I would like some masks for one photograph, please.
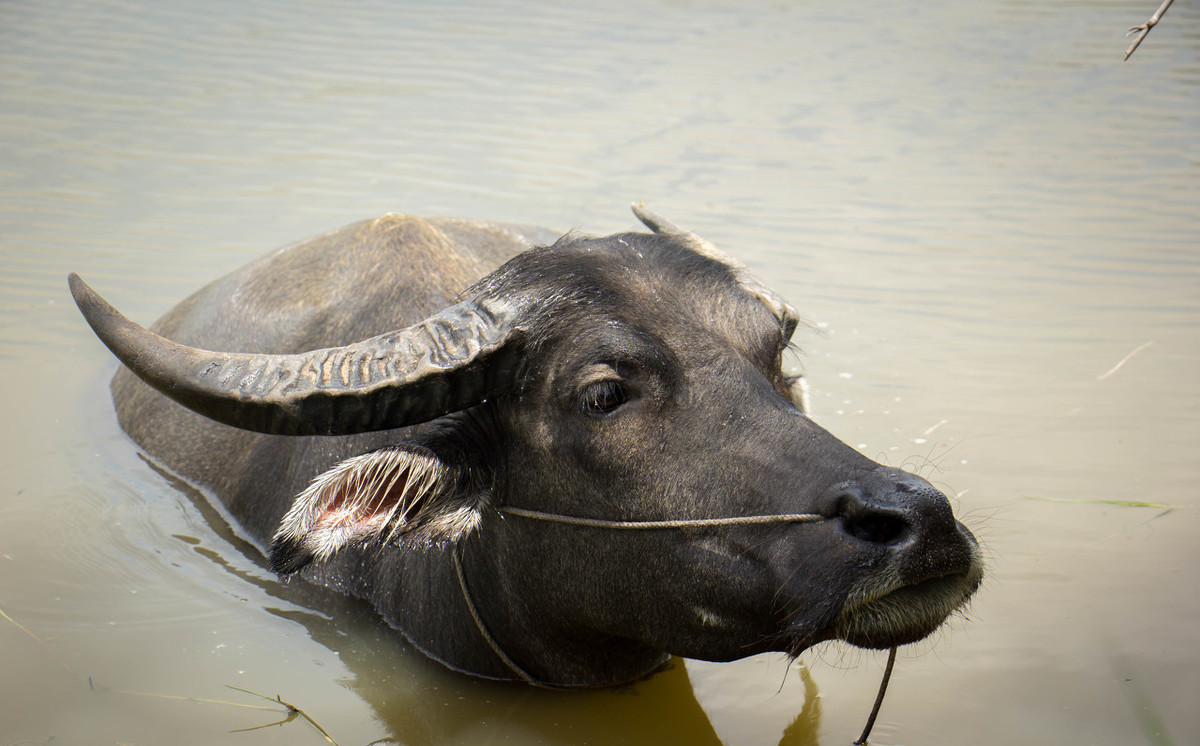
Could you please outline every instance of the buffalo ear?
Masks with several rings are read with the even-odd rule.
[[[803,374],[798,373],[784,377],[787,388],[789,397],[795,407],[802,413],[808,415],[811,411],[809,388],[807,380]]]
[[[377,540],[394,541],[403,536],[425,541],[456,541],[475,529],[480,518],[478,501],[458,494],[454,471],[433,452],[418,446],[405,445],[386,448],[347,459],[315,478],[309,487],[298,496],[274,537],[270,551],[271,569],[280,574],[293,573],[315,560],[325,561],[343,547]]]

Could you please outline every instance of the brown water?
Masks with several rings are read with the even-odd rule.
[[[387,211],[489,218],[605,233],[635,227],[626,203],[640,199],[741,257],[803,310],[814,328],[799,333],[818,420],[872,457],[912,468],[944,487],[987,546],[991,575],[969,615],[901,657],[873,744],[1200,744],[1200,141],[1200,6],[1179,1],[1127,64],[1123,29],[1147,18],[1156,2],[802,3],[759,2],[427,3],[58,2],[0,2],[0,375],[5,426],[0,433],[0,610],[0,699],[0,744],[322,744],[304,721],[231,734],[284,719],[283,713],[232,706],[266,704],[227,685],[280,695],[305,709],[345,746],[386,738],[409,744],[847,744],[862,728],[882,667],[882,656],[833,646],[810,652],[797,665],[772,655],[724,665],[679,661],[667,672],[622,690],[567,695],[475,682],[441,671],[386,634],[365,610],[280,584],[251,558],[206,503],[146,464],[116,426],[105,386],[115,365],[82,322],[66,294],[65,273],[78,270],[132,316],[147,323],[200,284],[276,246]]]

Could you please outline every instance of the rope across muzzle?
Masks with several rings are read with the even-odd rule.
[[[544,512],[515,507],[503,507],[498,509],[501,514],[524,518],[578,526],[623,530],[652,530],[770,524],[781,523],[807,523],[827,520],[826,516],[811,513],[723,517],[717,518],[635,521],[624,521],[578,517]]]

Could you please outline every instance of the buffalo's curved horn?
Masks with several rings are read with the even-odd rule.
[[[656,234],[677,237],[683,239],[698,253],[729,266],[744,289],[761,302],[776,316],[782,326],[785,339],[790,339],[799,321],[799,313],[779,295],[756,278],[743,263],[730,256],[705,239],[648,210],[643,203],[632,203],[632,210],[639,220]]]
[[[341,347],[294,354],[227,353],[201,350],[172,342],[130,321],[72,272],[68,281],[77,305],[97,335],[122,362],[147,383],[179,403],[211,419],[243,429],[272,434],[301,435],[339,435],[396,428],[425,421],[471,406],[511,388],[521,359],[521,330],[514,322],[516,309],[501,299],[479,297],[457,304],[415,325]]]

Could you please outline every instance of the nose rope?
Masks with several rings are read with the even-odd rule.
[[[647,530],[712,527],[739,525],[754,525],[780,523],[804,523],[825,521],[828,517],[814,513],[746,516],[737,516],[718,518],[636,521],[622,521],[580,517],[549,513],[514,507],[503,507],[499,509],[500,514],[571,525],[622,530]]]
[[[804,523],[825,521],[826,517],[819,514],[792,514],[740,516],[717,518],[640,521],[621,521],[562,515],[514,507],[503,507],[498,510],[504,515],[578,526],[624,530],[650,530],[786,523]],[[464,603],[480,635],[493,652],[518,678],[531,685],[543,687],[549,686],[538,680],[526,671],[507,654],[490,632],[476,606],[467,585],[458,551],[452,551],[453,564]]]
[[[492,635],[483,620],[477,608],[469,591],[464,574],[458,548],[451,551],[454,567],[462,596],[468,611],[473,620],[480,635],[499,659],[519,678],[526,683],[534,686],[547,687],[548,685],[536,679],[515,662],[501,647]]]
[[[828,519],[820,514],[791,514],[725,517],[721,518],[638,521],[620,521],[580,517],[549,513],[514,507],[499,508],[501,514],[570,525],[625,530],[646,530],[782,523],[798,523],[819,522]],[[472,599],[467,587],[458,551],[452,553],[455,569],[464,601],[480,634],[502,662],[524,682],[537,686],[548,686],[534,678],[505,653],[486,627]],[[858,740],[853,742],[856,746],[866,744],[875,722],[890,681],[897,654],[897,646],[889,649],[889,656],[874,704],[864,729]]]

